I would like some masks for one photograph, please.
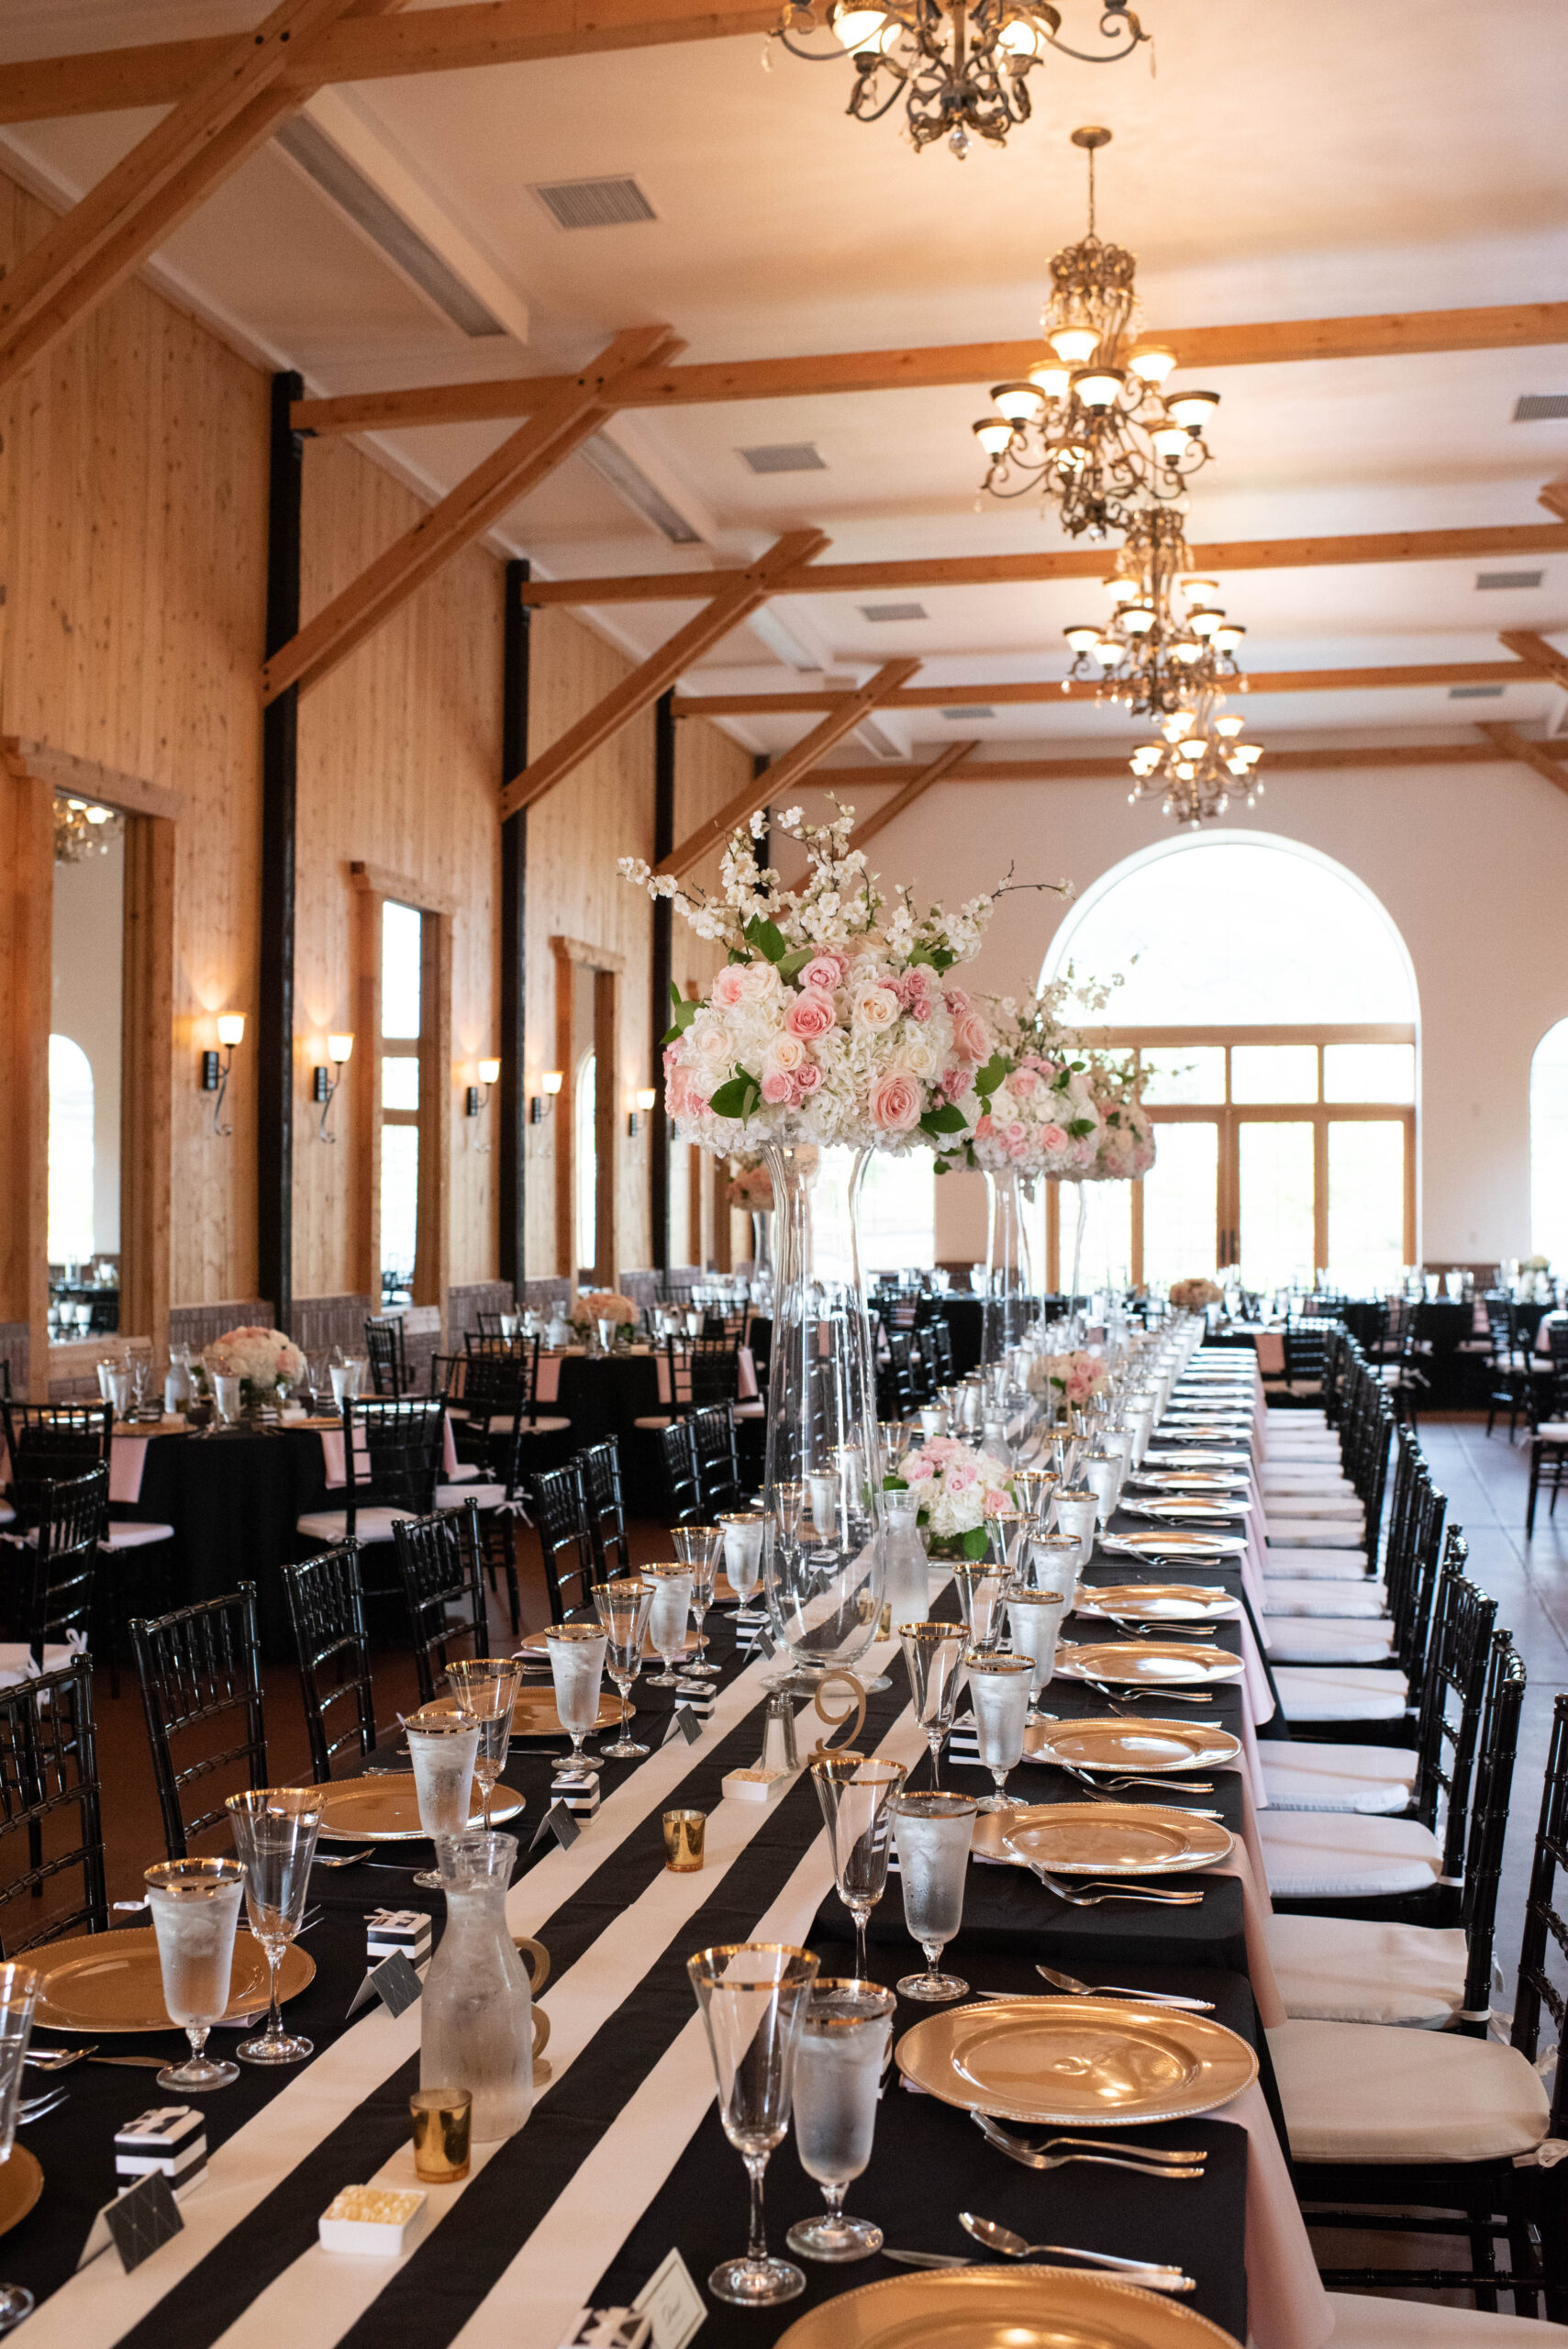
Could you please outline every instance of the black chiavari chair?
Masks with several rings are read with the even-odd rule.
[[[409,1391],[410,1382],[403,1320],[400,1316],[368,1317],[362,1324],[374,1396],[395,1400]]]
[[[665,1481],[669,1522],[673,1525],[687,1525],[705,1522],[689,1422],[676,1419],[660,1431],[659,1443]]]
[[[105,1932],[108,1918],[90,1662],[84,1657],[0,1692],[0,1947],[7,1962],[65,1934]]]
[[[591,1586],[598,1575],[588,1512],[578,1463],[573,1461],[560,1468],[543,1472],[534,1478],[532,1491],[552,1623],[558,1623],[592,1606]]]
[[[1530,1462],[1526,1525],[1527,1539],[1533,1535],[1537,1502],[1543,1492],[1549,1495],[1548,1519],[1554,1517],[1557,1497],[1568,1479],[1568,1364],[1553,1361],[1548,1378],[1541,1382],[1527,1376],[1525,1401],[1530,1433]]]
[[[614,1437],[584,1449],[577,1455],[597,1581],[626,1575],[629,1563],[618,1444]]]
[[[9,1609],[14,1629],[26,1642],[35,1665],[65,1662],[67,1650],[85,1645],[93,1605],[95,1576],[100,1559],[99,1537],[106,1506],[108,1468],[101,1462],[80,1474],[28,1487],[35,1539],[15,1545],[10,1553],[17,1562],[17,1604]]]
[[[728,1404],[694,1410],[688,1418],[700,1504],[706,1520],[711,1522],[719,1515],[739,1512],[743,1501],[733,1406]]]
[[[356,1539],[363,1550],[384,1547],[393,1537],[398,1522],[433,1514],[443,1454],[445,1397],[344,1399],[342,1418],[343,1506],[309,1512],[296,1521],[296,1531],[304,1538],[328,1547]],[[394,1585],[368,1581],[364,1588],[371,1598],[386,1597]]]
[[[469,1504],[395,1525],[393,1542],[412,1632],[413,1657],[421,1705],[439,1695],[438,1666],[443,1671],[454,1649],[471,1642],[470,1653],[482,1657],[491,1653],[478,1510]]]
[[[221,1772],[240,1771],[249,1788],[265,1788],[269,1781],[254,1584],[244,1583],[235,1594],[172,1611],[156,1620],[133,1619],[130,1627],[169,1859],[187,1857],[190,1839],[226,1823],[225,1798],[239,1787],[228,1785],[217,1803],[207,1809],[186,1812],[185,1794]]]
[[[319,1783],[331,1779],[335,1759],[341,1753],[361,1762],[376,1742],[371,1672],[356,1542],[349,1542],[296,1564],[284,1564],[282,1572],[296,1657],[315,1780]]]

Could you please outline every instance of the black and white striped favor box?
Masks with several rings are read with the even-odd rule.
[[[404,1953],[417,1968],[431,1955],[433,1922],[429,1913],[382,1909],[367,1915],[366,1956],[367,1968],[373,1967],[398,1950]]]
[[[207,2143],[204,2115],[195,2108],[180,2105],[150,2109],[117,2131],[114,2141],[116,2177],[125,2188],[155,2172],[164,2175],[177,2192],[199,2180],[207,2164]]]
[[[552,1797],[563,1803],[568,1812],[575,1816],[593,1817],[601,1806],[600,1784],[596,1775],[573,1776],[563,1771],[552,1778],[550,1787]]]

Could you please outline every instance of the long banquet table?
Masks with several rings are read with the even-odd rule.
[[[252,2072],[203,2104],[214,2154],[206,2180],[183,2202],[184,2231],[128,2277],[110,2254],[72,2274],[94,2211],[113,2191],[113,2128],[161,2098],[149,2075],[80,2065],[64,2076],[71,2100],[26,2132],[48,2181],[40,2203],[0,2249],[0,2272],[39,2293],[30,2349],[203,2348],[207,2344],[369,2349],[389,2340],[478,2349],[558,2349],[579,2309],[628,2303],[673,2245],[697,2280],[745,2242],[745,2173],[716,2121],[711,2063],[684,1970],[691,1951],[744,1938],[809,1942],[827,1973],[851,1971],[848,1921],[836,1899],[814,1787],[804,1774],[765,1807],[720,1800],[723,1773],[757,1758],[768,1663],[739,1652],[727,1617],[709,1615],[710,1652],[724,1670],[717,1709],[697,1743],[660,1743],[672,1698],[639,1683],[634,1699],[651,1759],[604,1767],[605,1803],[572,1848],[526,1854],[507,1902],[511,1930],[541,1938],[551,1954],[550,2068],[528,2125],[509,2142],[480,2149],[465,2183],[432,2191],[425,2230],[400,2261],[332,2256],[317,2245],[317,2219],[345,2184],[413,2182],[406,2099],[418,2077],[419,2010],[343,2019],[363,1968],[364,1911],[378,1905],[432,1909],[387,1845],[374,1863],[314,1876],[323,1920],[305,1939],[319,1970],[288,2016],[317,2043],[315,2060],[281,2076]],[[1067,1909],[1020,1871],[971,1865],[962,1932],[947,1955],[976,1989],[1038,1990],[1037,1958],[1084,1976],[1212,1998],[1218,2017],[1261,2050],[1262,2084],[1226,2112],[1135,2132],[1148,2143],[1206,2148],[1203,2182],[1171,2184],[1084,2165],[1037,2177],[990,2150],[962,2111],[890,2084],[870,2169],[850,2190],[849,2209],[876,2218],[890,2244],[973,2255],[955,2212],[973,2208],[1040,2238],[1184,2264],[1197,2281],[1189,2305],[1257,2349],[1318,2349],[1332,2329],[1268,2111],[1278,2118],[1248,1964],[1242,1879],[1233,1874],[1184,1879],[1205,1887],[1198,1909]],[[808,2266],[806,2296],[767,2313],[709,2306],[704,2343],[767,2344],[815,2302],[896,2273],[880,2256],[848,2267]],[[905,1759],[917,1786],[930,1770],[895,1643],[883,1642],[865,1660],[893,1685],[871,1695],[859,1748]],[[787,2140],[769,2166],[770,2242],[821,2204]],[[706,1865],[699,1874],[665,1871],[660,1814],[675,1802],[708,1812]],[[920,1962],[904,1932],[895,1876],[873,1922],[872,1970],[888,1981]],[[525,1840],[549,1807],[550,1753],[515,1744],[505,1779],[526,1797]],[[1082,1790],[1056,1768],[1028,1766],[1013,1781],[1029,1800],[1077,1799]],[[1244,1759],[1205,1799],[1240,1834],[1248,1787]],[[1045,1702],[1062,1715],[1105,1710],[1103,1699],[1058,1677]],[[1237,1681],[1200,1717],[1239,1730],[1248,1694]],[[982,1790],[986,1774],[950,1755],[943,1783]],[[1135,1579],[1132,1561],[1102,1557],[1091,1580]],[[933,2010],[900,2003],[895,2034]],[[1217,1626],[1219,1642],[1239,1652],[1240,1626]],[[956,1614],[951,1583],[932,1611]],[[170,2045],[131,2038],[115,2052]]]

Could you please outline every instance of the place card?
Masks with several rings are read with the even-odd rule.
[[[116,2176],[128,2184],[157,2172],[178,2188],[195,2183],[205,2172],[209,2154],[203,2113],[195,2107],[177,2105],[150,2110],[117,2130],[114,2142]]]
[[[395,2020],[421,1997],[421,1983],[405,1951],[397,1950],[366,1973],[349,2007],[345,2019],[350,2019],[374,1998],[379,1998],[389,2014]]]
[[[675,1708],[661,1743],[669,1743],[678,1731],[689,1743],[696,1743],[702,1735],[702,1724],[690,1703],[681,1702]]]
[[[554,1834],[562,1851],[568,1851],[577,1839],[581,1831],[565,1801],[559,1799],[552,1804],[536,1831],[528,1847],[531,1854],[550,1832]]]
[[[431,1955],[433,1920],[429,1913],[384,1909],[367,1913],[366,1959],[371,1967],[397,1952],[401,1951],[417,1968]]]
[[[184,2227],[169,2179],[161,2171],[153,2171],[101,2209],[94,2221],[77,2264],[78,2272],[112,2245],[119,2254],[123,2272],[128,2275]]]
[[[706,2306],[678,2250],[672,2250],[632,2301],[633,2310],[651,2317],[653,2349],[684,2349],[706,2321]]]

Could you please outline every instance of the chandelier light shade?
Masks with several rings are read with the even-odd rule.
[[[76,863],[95,853],[107,853],[112,841],[124,833],[124,818],[113,809],[58,792],[53,798],[53,855],[56,863]]]
[[[1028,379],[992,387],[995,413],[972,427],[990,462],[982,490],[996,497],[1017,497],[1039,487],[1070,534],[1102,539],[1151,503],[1173,503],[1212,454],[1204,434],[1219,405],[1219,395],[1205,390],[1162,392],[1176,361],[1168,349],[1137,344],[1136,256],[1101,240],[1095,232],[1095,156],[1112,138],[1108,129],[1088,125],[1071,135],[1088,158],[1088,232],[1080,242],[1056,252],[1051,262],[1051,287],[1040,321],[1047,349]]]
[[[1114,607],[1109,623],[1075,623],[1063,631],[1073,657],[1062,691],[1075,680],[1098,678],[1101,699],[1123,704],[1136,715],[1162,718],[1191,706],[1195,695],[1230,685],[1244,692],[1247,686],[1235,655],[1246,633],[1215,601],[1218,583],[1194,575],[1181,514],[1157,504],[1132,518],[1120,563],[1105,583]]]
[[[976,137],[999,145],[1031,115],[1027,77],[1050,49],[1091,63],[1119,61],[1150,39],[1126,0],[1098,0],[1099,31],[1107,47],[1083,51],[1061,39],[1062,11],[1040,0],[786,0],[780,23],[772,35],[795,55],[815,62],[851,58],[855,77],[846,111],[861,121],[879,121],[903,99],[908,134],[917,151],[941,139],[961,161]]]
[[[1249,808],[1263,795],[1264,786],[1254,772],[1263,754],[1262,746],[1241,740],[1244,720],[1237,715],[1221,715],[1225,696],[1216,687],[1205,686],[1187,707],[1173,712],[1162,720],[1160,740],[1139,745],[1129,761],[1135,780],[1129,804],[1158,799],[1162,813],[1192,829],[1226,813],[1232,792],[1242,790]]]

